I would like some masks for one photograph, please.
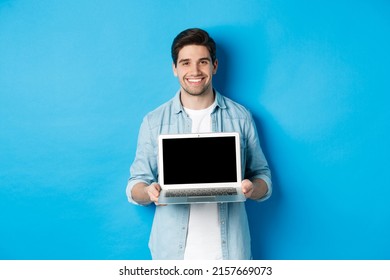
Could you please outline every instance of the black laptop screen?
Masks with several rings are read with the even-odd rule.
[[[163,158],[164,184],[185,184],[224,183],[237,181],[236,152],[235,136],[229,136],[227,137],[211,137],[187,138],[163,139]]]

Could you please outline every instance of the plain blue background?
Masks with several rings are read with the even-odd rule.
[[[200,27],[208,30],[218,43],[220,67],[215,80],[216,88],[252,111],[257,123],[263,147],[273,172],[274,193],[271,199],[263,203],[247,202],[253,242],[253,251],[255,259],[390,259],[390,185],[389,174],[390,112],[389,107],[390,81],[390,5],[388,1],[308,1],[240,1],[127,1],[123,0],[105,1],[54,1],[0,0],[0,259],[150,259],[147,245],[154,207],[139,207],[128,203],[125,194],[130,165],[134,157],[139,126],[144,115],[173,96],[179,87],[171,69],[170,44],[178,32],[190,27]]]

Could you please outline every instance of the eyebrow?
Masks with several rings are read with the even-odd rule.
[[[212,60],[208,57],[203,57],[198,60],[199,61],[204,61],[205,60],[210,61]],[[180,63],[184,62],[188,62],[191,60],[189,59],[184,58],[186,59],[181,59],[177,62]]]

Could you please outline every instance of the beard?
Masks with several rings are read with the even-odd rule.
[[[182,89],[187,93],[192,96],[201,96],[205,94],[209,91],[211,83],[203,85],[205,86],[199,87],[191,87],[187,85],[184,83],[182,83]]]

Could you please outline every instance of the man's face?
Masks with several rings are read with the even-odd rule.
[[[212,76],[216,73],[218,64],[217,60],[213,63],[212,63],[209,51],[205,46],[193,45],[187,45],[179,51],[176,67],[173,63],[173,69],[175,76],[177,76],[182,89],[190,95],[197,96],[212,92]]]

